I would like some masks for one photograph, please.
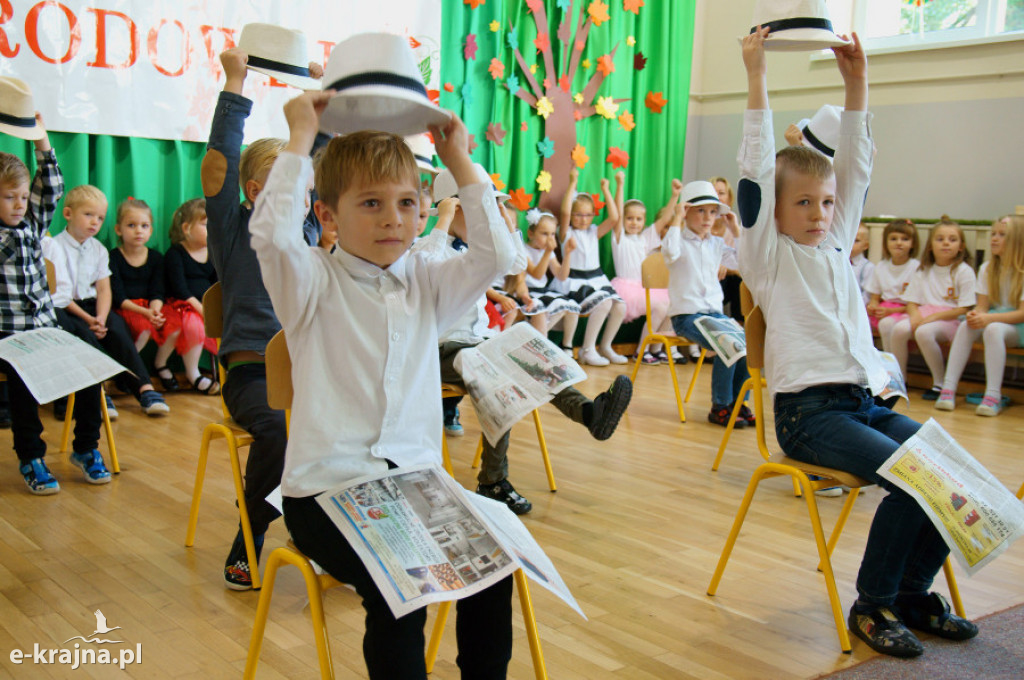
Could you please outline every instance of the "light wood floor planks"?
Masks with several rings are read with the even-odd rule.
[[[684,425],[677,422],[667,367],[642,367],[632,405],[612,440],[598,443],[548,405],[541,410],[559,489],[549,494],[531,422],[520,423],[513,431],[510,481],[535,504],[525,523],[551,556],[590,619],[585,621],[540,588],[532,590],[550,678],[629,679],[807,678],[863,660],[872,653],[855,640],[853,655],[840,654],[803,502],[793,497],[788,478],[763,483],[715,598],[704,593],[757,456],[752,431],[736,432],[718,473],[709,470],[723,430],[707,423],[710,369],[703,371]],[[55,449],[60,425],[44,411],[49,465],[62,483],[61,494],[44,498],[29,496],[17,471],[9,431],[0,431],[6,461],[0,469],[0,678],[240,678],[258,594],[227,591],[220,570],[237,522],[225,449],[216,443],[211,455],[195,548],[183,546],[201,427],[220,412],[217,399],[184,392],[168,396],[173,413],[167,419],[147,419],[129,397],[117,399],[122,418],[114,425],[123,473],[108,486],[93,487]],[[1013,407],[997,419],[980,419],[962,402],[955,413],[938,413],[915,392],[907,413],[921,420],[934,416],[1014,492],[1023,480],[1024,407]],[[258,678],[319,678],[302,581],[295,570],[285,568],[278,577]],[[142,644],[142,662],[124,670],[11,663],[10,650],[55,647],[92,629],[97,608],[128,642]],[[1017,544],[972,580],[958,573],[968,615],[979,616],[1024,601],[1024,544]],[[366,677],[361,655],[363,614],[356,595],[341,589],[329,592],[325,602],[337,677]],[[872,487],[860,499],[833,559],[845,607],[849,607],[866,531],[881,492]],[[458,480],[475,486],[475,472],[469,469],[478,431],[471,406],[462,408],[467,437],[450,441]],[[521,617],[517,614],[511,678],[534,677]],[[450,622],[433,678],[456,679],[454,627]],[[592,369],[581,390],[594,396],[622,369]],[[273,524],[264,555],[287,540],[283,522]],[[841,500],[820,499],[824,522],[835,521]],[[689,378],[692,365],[680,368],[681,382]]]

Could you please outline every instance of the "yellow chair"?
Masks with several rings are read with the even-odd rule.
[[[817,568],[824,573],[828,595],[842,651],[849,654],[851,646],[830,557],[853,507],[861,488],[871,485],[869,481],[841,470],[809,464],[784,456],[772,456],[766,448],[764,434],[764,402],[761,371],[764,365],[764,340],[766,327],[763,315],[757,306],[748,311],[749,292],[743,285],[744,310],[746,314],[747,362],[751,375],[758,446],[765,461],[755,471],[748,485],[708,589],[708,595],[714,596],[756,490],[762,480],[779,476],[790,476],[803,492],[820,560]],[[827,544],[813,491],[839,485],[848,486],[850,490]],[[943,567],[956,613],[964,617],[963,605],[949,558]],[[812,474],[820,479],[811,479]]]
[[[223,417],[221,421],[208,423],[204,428],[200,448],[185,546],[193,547],[198,520],[199,504],[201,496],[210,444],[212,440],[223,438],[227,444],[243,536],[254,589],[259,589],[261,584],[253,537],[245,500],[243,477],[239,449],[252,443],[253,439],[244,429],[232,420],[221,393],[220,400]],[[223,312],[221,283],[217,282],[209,288],[203,296],[204,323],[206,335],[219,341],[223,330],[222,320]],[[219,382],[223,385],[226,377],[223,367],[217,360]]]
[[[317,574],[310,561],[290,540],[288,546],[273,550],[266,563],[262,590],[259,600],[244,673],[246,680],[254,677],[261,649],[277,572],[282,563],[298,567],[303,576],[309,601],[321,675],[323,679],[334,678],[333,664],[323,607],[323,591],[344,584],[327,574]],[[291,364],[283,329],[277,333],[266,348],[268,403],[274,408],[290,410],[292,398]],[[537,680],[545,680],[547,676],[535,617],[526,577],[521,569],[514,573]],[[452,604],[450,601],[440,603],[425,658],[428,673],[433,670],[448,614]]]
[[[647,334],[637,351],[635,363],[631,378],[635,388],[637,376],[646,348],[652,344],[663,344],[669,360],[669,364],[680,421],[686,423],[683,403],[689,401],[706,356],[706,350],[701,346],[701,351],[684,399],[681,398],[672,351],[673,347],[698,344],[680,336],[657,333],[651,323],[651,305],[650,290],[655,289],[667,289],[669,284],[669,272],[661,252],[655,252],[645,258],[642,264],[642,283],[645,289]]]
[[[1020,499],[1024,500],[1024,484],[1022,484],[1016,495],[1018,499]]]

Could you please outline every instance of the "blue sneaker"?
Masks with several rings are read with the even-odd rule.
[[[77,453],[73,453],[70,458],[71,462],[82,469],[85,474],[87,482],[94,484],[105,484],[110,482],[111,476],[105,465],[99,450],[93,449],[94,450]]]
[[[161,394],[154,390],[147,390],[139,394],[138,398],[143,410],[148,416],[157,417],[165,415],[169,412],[169,408]]]
[[[464,429],[461,425],[459,419],[459,412],[457,408],[454,414],[450,421],[446,422],[444,425],[444,431],[446,435],[454,437],[460,437],[464,435]]]
[[[111,421],[116,421],[118,418],[118,412],[110,396],[105,394],[105,401],[106,403],[108,416]]]
[[[51,474],[42,458],[36,458],[20,465],[20,471],[24,478],[30,493],[37,495],[52,495],[58,493],[60,489],[59,483]]]

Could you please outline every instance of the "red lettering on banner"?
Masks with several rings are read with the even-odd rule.
[[[32,7],[26,16],[25,31],[26,40],[32,52],[43,61],[52,64],[66,63],[76,56],[81,42],[81,30],[77,18],[69,8],[54,0],[43,0]],[[59,58],[52,58],[42,53],[38,38],[39,15],[45,7],[57,7],[63,12],[67,20],[70,32],[69,45],[64,55]]]
[[[149,58],[156,70],[165,76],[174,77],[181,76],[190,65],[191,57],[191,47],[189,35],[182,21],[162,19],[160,23],[149,31],[147,43]],[[181,65],[177,71],[170,71],[157,63],[157,49],[159,34],[163,26],[171,22],[180,29],[182,36],[182,52]]]
[[[318,44],[322,45],[324,49],[324,53],[322,63],[321,61],[321,66],[325,66],[329,59],[330,53],[335,45],[335,42],[331,41],[317,40]]]
[[[96,60],[85,65],[101,68],[124,69],[133,66],[137,57],[138,35],[137,27],[134,21],[125,14],[117,11],[92,8],[85,10],[96,14]],[[106,22],[107,16],[115,17],[124,21],[129,31],[129,54],[125,61],[119,64],[111,64],[107,62],[107,39]]]
[[[218,56],[221,52],[236,46],[235,35],[236,31],[232,29],[207,25],[200,25],[200,31],[205,47],[209,66],[212,71],[218,79],[222,72]],[[215,49],[212,34],[216,31],[223,35],[223,44],[219,50]]]
[[[20,49],[20,45],[14,44],[12,48],[9,42],[6,33],[0,27],[0,55],[7,58],[11,58],[17,55]],[[13,16],[13,7],[8,0],[0,0],[0,25],[10,20]]]

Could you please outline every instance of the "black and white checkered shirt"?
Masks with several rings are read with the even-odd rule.
[[[24,220],[14,227],[0,223],[0,333],[9,333],[57,325],[54,309],[49,295],[41,242],[46,233],[64,190],[63,179],[52,150],[44,152],[36,150],[37,172],[32,184],[28,209]]]

